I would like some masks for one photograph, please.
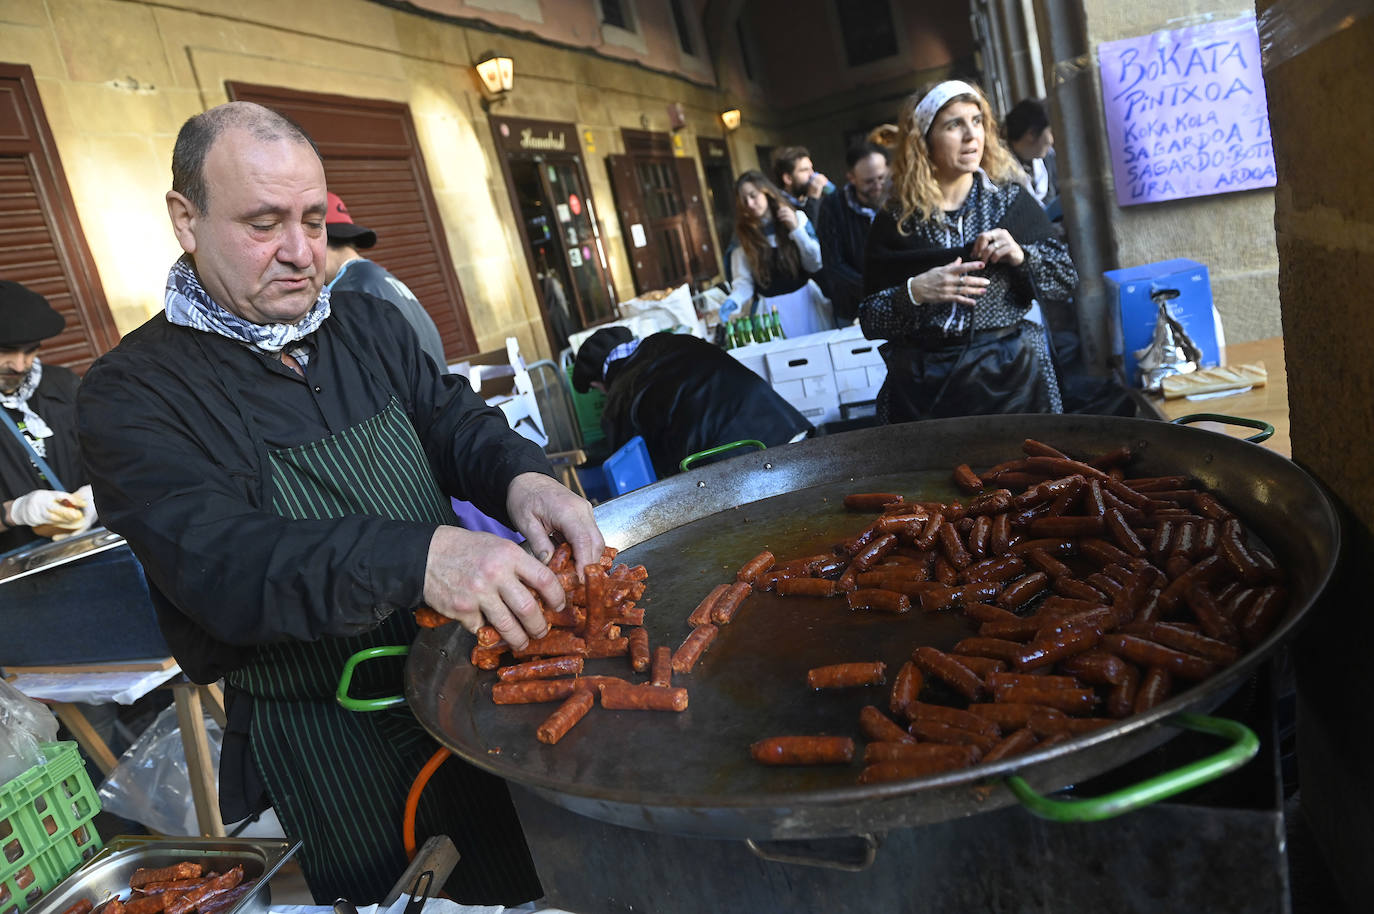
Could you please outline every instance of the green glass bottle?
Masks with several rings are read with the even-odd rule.
[[[769,339],[764,323],[764,317],[759,314],[754,314],[751,320],[754,340],[760,342],[765,342]]]
[[[773,339],[786,339],[778,311],[774,308],[769,317]]]

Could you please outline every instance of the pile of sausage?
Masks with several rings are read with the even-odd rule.
[[[537,740],[554,745],[586,715],[598,697],[604,709],[683,711],[689,706],[687,689],[672,686],[672,671],[687,669],[666,645],[651,652],[647,629],[643,629],[644,609],[635,605],[645,592],[647,572],[643,565],[631,567],[614,563],[617,550],[607,547],[599,564],[585,566],[580,581],[574,569],[569,545],[561,544],[548,565],[557,574],[566,596],[562,611],[543,610],[551,631],[518,650],[511,649],[492,626],[480,628],[470,656],[474,667],[497,671],[498,681],[491,689],[494,704],[562,703],[536,730]],[[638,684],[621,677],[583,674],[585,660],[625,656],[633,673],[651,672],[648,683]],[[436,627],[452,620],[422,606],[415,615],[423,627]],[[516,663],[501,666],[507,653]]]
[[[202,864],[186,861],[160,868],[135,870],[129,881],[131,893],[127,898],[113,897],[96,905],[89,899],[82,899],[65,909],[62,914],[189,914],[194,911],[200,914],[223,914],[256,888],[256,880],[243,881],[243,868],[239,864],[221,873],[204,873]]]
[[[1025,456],[977,473],[962,464],[953,479],[970,497],[963,503],[906,502],[898,493],[864,493],[845,497],[846,509],[880,514],[866,529],[828,553],[777,563],[767,551],[744,565],[728,594],[752,588],[788,595],[835,597],[855,613],[962,612],[977,628],[947,652],[919,644],[893,679],[887,714],[870,705],[860,713],[859,732],[867,739],[861,783],[917,778],[1054,744],[1154,707],[1183,683],[1204,680],[1265,638],[1288,606],[1282,573],[1270,555],[1250,543],[1243,526],[1223,504],[1185,477],[1126,478],[1127,448],[1083,463],[1044,443],[1026,439]],[[850,764],[856,752],[853,739],[842,736],[784,736],[761,740],[750,747],[754,759],[763,764]],[[886,685],[885,664],[861,660],[814,669],[807,676],[811,689]],[[964,708],[921,700],[932,680],[961,697]],[[720,595],[727,617],[739,609]]]

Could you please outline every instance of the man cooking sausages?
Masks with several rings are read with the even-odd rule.
[[[61,333],[66,321],[42,295],[13,280],[0,280],[0,554],[47,536],[60,540],[86,530],[96,517],[77,440],[75,404],[79,378],[65,367],[44,364],[37,354],[43,341]]]
[[[125,537],[146,569],[164,633],[185,673],[200,683],[226,678],[229,717],[221,765],[221,807],[228,822],[271,803],[289,835],[303,840],[302,865],[317,903],[342,896],[359,903],[378,902],[407,865],[399,834],[407,789],[436,746],[404,708],[368,714],[345,712],[333,699],[345,659],[363,647],[409,644],[417,633],[411,610],[425,604],[473,629],[486,622],[516,646],[548,630],[534,593],[552,608],[564,603],[560,586],[545,564],[556,532],[572,544],[579,567],[599,559],[603,544],[589,505],[556,482],[541,451],[516,434],[457,375],[440,373],[395,308],[363,293],[324,293],[326,184],[320,155],[301,129],[262,106],[230,102],[189,119],[176,140],[167,208],[183,254],[167,275],[164,312],[130,334],[88,372],[78,403],[81,437],[104,521]],[[454,758],[445,763],[420,798],[418,832],[452,836],[463,858],[446,887],[459,902],[515,904],[542,894],[503,782]],[[448,495],[463,497],[523,533],[534,555],[504,539],[455,527]],[[350,693],[362,698],[401,692],[401,663],[383,660],[360,665]]]

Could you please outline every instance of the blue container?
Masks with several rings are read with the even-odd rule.
[[[1189,259],[1175,259],[1140,266],[1103,272],[1108,287],[1117,304],[1117,323],[1114,344],[1115,353],[1122,355],[1126,378],[1131,385],[1139,386],[1140,380],[1136,352],[1151,344],[1158,313],[1151,294],[1166,290],[1179,293],[1167,302],[1167,309],[1202,352],[1199,368],[1220,365],[1220,340],[1207,266]]]
[[[635,436],[603,462],[603,469],[612,498],[654,482],[657,478],[650,459],[644,439],[640,436]]]

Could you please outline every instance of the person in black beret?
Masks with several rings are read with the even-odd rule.
[[[771,447],[798,440],[813,430],[812,424],[765,381],[719,347],[690,335],[659,331],[638,341],[625,326],[602,327],[583,341],[574,358],[572,383],[581,394],[595,387],[608,395],[600,423],[612,448],[619,449],[636,435],[642,436],[658,478],[675,474],[682,459],[717,445],[753,438]]]
[[[79,379],[67,368],[45,364],[37,357],[41,343],[63,331],[65,320],[43,296],[12,280],[0,280],[0,507],[0,554],[47,536],[57,541],[88,529],[96,515],[77,439],[75,400]]]

